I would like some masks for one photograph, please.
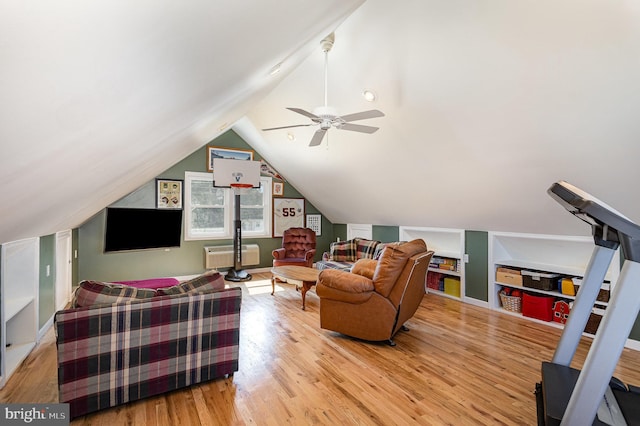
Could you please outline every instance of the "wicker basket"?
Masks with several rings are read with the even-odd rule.
[[[501,291],[499,294],[502,305],[505,310],[513,312],[518,312],[518,313],[522,312],[522,298],[520,297],[509,296],[504,294]]]

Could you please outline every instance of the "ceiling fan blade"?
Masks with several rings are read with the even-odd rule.
[[[346,115],[340,117],[344,122],[348,122],[366,119],[373,118],[382,117],[386,115],[378,110],[369,110],[365,111]]]
[[[346,130],[370,134],[376,132],[379,128],[377,127],[369,126],[354,124],[346,123],[340,124],[337,128],[342,130]]]
[[[287,109],[305,116],[310,118],[320,120],[320,117],[319,117],[314,114],[299,108],[294,108],[289,107],[285,108]]]
[[[262,131],[266,131],[283,129],[299,127],[304,127],[313,125],[316,123],[309,123],[311,124],[307,124],[295,125],[285,126],[269,128],[262,129]]]
[[[327,130],[320,129],[315,132],[315,133],[309,145],[310,146],[315,146],[319,145],[322,141],[327,131]]]

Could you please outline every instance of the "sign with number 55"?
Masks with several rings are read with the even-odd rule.
[[[304,227],[305,213],[305,200],[302,198],[273,198],[273,237],[282,237],[284,230],[294,227]]]

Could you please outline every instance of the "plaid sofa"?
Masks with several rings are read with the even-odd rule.
[[[360,238],[354,238],[354,239],[336,242],[332,242],[330,246],[330,251],[324,253],[321,261],[316,262],[315,267],[320,270],[327,269],[337,269],[346,271],[350,271],[356,261],[362,259],[378,259],[387,245],[392,244],[398,244],[397,242],[391,243],[384,243],[379,241]]]
[[[187,293],[68,309],[55,313],[55,323],[58,369],[59,402],[70,404],[70,417],[74,418],[91,412],[170,391],[234,373],[238,368],[241,288],[230,288],[225,290]]]

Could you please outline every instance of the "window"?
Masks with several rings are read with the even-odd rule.
[[[211,173],[185,172],[185,240],[218,239],[233,239],[233,229],[235,196],[233,190],[226,188],[213,188],[213,177]],[[240,196],[240,215],[242,223],[242,237],[271,237],[271,177],[260,177],[261,187],[257,189],[250,189]]]

